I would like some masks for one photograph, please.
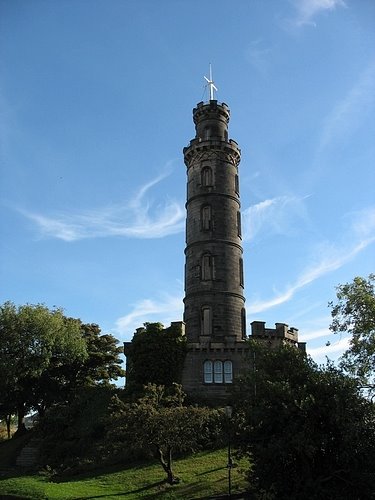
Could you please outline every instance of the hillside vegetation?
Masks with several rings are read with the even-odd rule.
[[[228,484],[227,453],[226,448],[215,451],[198,453],[175,461],[175,471],[181,480],[179,484],[171,486],[166,483],[160,465],[155,462],[151,462],[134,465],[123,469],[115,468],[69,478],[65,481],[55,482],[47,475],[34,474],[16,476],[4,478],[0,483],[0,495],[16,495],[32,499],[56,499],[60,500],[97,498],[114,499],[122,498],[133,499],[143,498],[184,499],[198,499],[216,496],[226,495],[228,491]],[[243,474],[242,467],[243,463],[232,469],[232,493],[245,492],[247,483]]]

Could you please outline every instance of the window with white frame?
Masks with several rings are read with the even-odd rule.
[[[207,359],[204,363],[204,383],[208,383],[209,384],[213,383],[213,365],[212,361],[208,360]]]
[[[203,364],[203,371],[204,383],[209,384],[231,384],[233,381],[233,370],[232,361],[228,360],[223,361],[219,360],[212,361],[207,359]]]
[[[232,361],[228,360],[227,359],[224,363],[224,383],[232,383],[233,378],[232,367]]]
[[[214,383],[223,383],[223,365],[222,361],[217,360],[215,361],[214,362]]]

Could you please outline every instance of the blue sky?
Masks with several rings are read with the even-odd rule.
[[[192,108],[207,97],[203,78],[211,62],[219,99],[231,108],[230,137],[238,142],[243,154],[240,169],[247,320],[265,320],[270,328],[278,321],[300,328],[300,340],[308,342],[308,351],[319,362],[328,357],[335,359],[346,346],[347,339],[329,334],[330,311],[326,304],[335,297],[335,286],[374,271],[375,229],[375,3],[371,0],[207,0],[0,0],[1,209],[1,249],[0,302],[11,300],[17,304],[34,303],[63,307],[67,315],[95,323],[121,340],[130,340],[135,328],[148,321],[182,320],[186,175],[182,150],[194,136]]]

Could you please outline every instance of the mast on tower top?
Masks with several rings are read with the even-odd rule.
[[[210,100],[214,100],[214,94],[215,90],[217,92],[218,90],[214,83],[212,76],[212,68],[210,63],[209,66],[209,77],[208,79],[205,75],[204,78],[207,81],[206,88],[208,85],[209,89]]]

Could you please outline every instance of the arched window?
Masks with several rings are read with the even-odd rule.
[[[213,366],[212,361],[208,360],[207,359],[204,363],[203,367],[204,375],[204,383],[210,384],[213,383]]]
[[[227,359],[224,363],[224,383],[232,383],[233,377],[232,361],[228,360]]]
[[[246,312],[245,308],[242,308],[241,311],[241,327],[242,339],[245,339],[246,337]]]
[[[212,213],[211,206],[209,205],[203,205],[201,209],[201,229],[205,231],[211,230],[212,226]]]
[[[234,180],[234,188],[236,193],[239,194],[239,177],[236,173]]]
[[[201,275],[201,267],[200,265],[196,265],[194,268],[194,277],[200,279]]]
[[[214,257],[210,254],[207,253],[202,256],[201,267],[201,279],[204,281],[213,280],[215,276],[214,261]]]
[[[201,316],[201,334],[204,335],[208,336],[212,334],[212,310],[210,306],[204,306],[202,307]]]
[[[206,187],[208,186],[212,186],[213,182],[212,181],[212,169],[209,167],[207,166],[203,168],[201,174],[201,182],[202,186]]]
[[[241,219],[241,214],[239,210],[237,213],[237,232],[239,237],[241,238],[242,236]]]
[[[239,260],[239,276],[240,284],[243,288],[244,284],[244,279],[243,264],[243,260],[241,257]]]
[[[214,362],[214,383],[223,383],[223,362],[218,360]]]

